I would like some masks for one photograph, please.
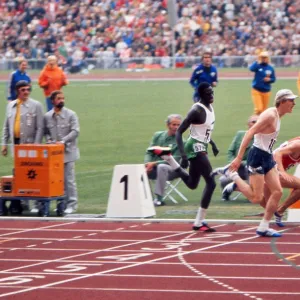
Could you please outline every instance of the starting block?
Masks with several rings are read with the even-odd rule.
[[[287,221],[294,222],[299,222],[300,220],[300,202],[299,200],[291,206],[289,207],[287,217]],[[300,166],[299,164],[296,168],[294,175],[295,177],[300,178]]]
[[[110,191],[107,210],[106,217],[111,218],[145,218],[154,216],[156,214],[151,191],[144,164],[129,164],[127,165],[116,165],[114,168]]]

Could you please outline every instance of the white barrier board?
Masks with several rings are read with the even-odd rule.
[[[116,165],[114,168],[111,185],[106,216],[107,218],[143,218],[155,216],[156,212],[154,207],[152,195],[144,164],[133,164],[131,165]]]

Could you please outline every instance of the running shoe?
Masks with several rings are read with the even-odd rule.
[[[170,155],[171,153],[171,148],[169,147],[153,146],[154,147],[149,147],[147,150],[147,151],[152,153],[158,156],[166,155]]]
[[[260,231],[258,230],[256,231],[257,235],[264,237],[280,237],[282,236],[281,233],[278,232],[274,230],[269,228],[270,229],[268,229],[265,231]]]
[[[210,227],[204,222],[203,222],[201,226],[193,226],[193,230],[196,231],[206,232],[209,233],[216,232],[216,230],[215,229]]]

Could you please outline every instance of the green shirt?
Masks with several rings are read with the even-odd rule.
[[[155,133],[153,137],[149,147],[156,146],[166,147],[170,147],[171,149],[171,153],[178,162],[181,158],[180,153],[177,144],[175,136],[170,136],[168,135],[168,131],[160,131]],[[144,160],[145,163],[157,161],[159,163],[158,164],[166,162],[160,159],[160,157],[146,151],[145,155]]]
[[[228,150],[228,160],[229,162],[233,161],[236,157],[238,153],[242,140],[246,132],[247,131],[238,131],[233,140]],[[242,160],[245,164],[246,163],[248,154],[249,151],[252,146],[254,139],[252,139],[248,145],[243,156]]]

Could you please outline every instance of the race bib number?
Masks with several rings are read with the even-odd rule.
[[[206,152],[206,146],[204,144],[200,143],[195,143],[193,146],[194,152]]]

